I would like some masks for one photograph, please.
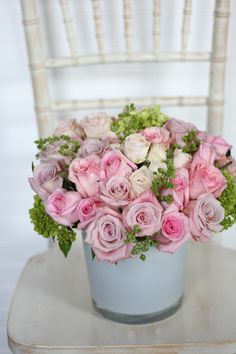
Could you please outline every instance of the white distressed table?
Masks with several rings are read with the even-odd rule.
[[[189,254],[186,290],[182,308],[171,318],[149,325],[126,325],[115,323],[103,318],[93,310],[90,299],[82,247],[75,247],[67,259],[55,248],[45,253],[35,256],[28,261],[19,281],[13,298],[9,315],[8,328],[9,345],[13,353],[42,354],[80,354],[85,353],[108,354],[142,354],[174,353],[189,354],[209,353],[214,354],[236,354],[236,252],[224,249],[217,245],[212,244],[192,244]]]

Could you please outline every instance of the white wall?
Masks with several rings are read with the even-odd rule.
[[[31,162],[34,152],[33,141],[37,135],[33,102],[20,9],[19,0],[0,0],[0,98],[1,126],[0,209],[0,353],[7,353],[6,340],[6,325],[7,311],[15,284],[25,261],[33,254],[45,250],[47,246],[46,242],[34,233],[28,217],[28,210],[32,202],[32,193],[26,181],[31,172]],[[59,71],[52,73],[54,81],[50,88],[53,98],[93,98],[98,97],[145,96],[163,94],[205,95],[208,87],[208,64],[176,64],[151,65],[136,64],[131,68],[126,65],[121,66],[93,67],[74,69],[66,69],[66,77]],[[234,41],[236,30],[236,1],[232,1],[232,10],[229,40],[228,65],[226,85],[226,101],[224,135],[232,144],[236,144],[235,108],[236,64],[236,48]],[[213,7],[214,0],[194,0],[195,15],[192,22],[190,50],[202,49],[209,50],[210,44],[212,17],[209,13]],[[44,49],[52,55],[68,53],[63,29],[55,30],[57,25],[62,24],[57,0],[40,0],[40,11],[45,15],[45,26],[54,32],[49,36],[49,45]],[[177,50],[180,38],[177,32],[180,25],[182,1],[166,0],[163,4],[163,13],[166,17],[162,22],[163,39],[162,44],[163,50]],[[82,53],[96,50],[96,43],[94,39],[94,31],[91,20],[90,1],[78,0],[73,2],[74,17],[79,18],[76,23],[79,40],[79,48]],[[151,50],[151,43],[147,38],[151,30],[151,21],[147,14],[151,14],[151,0],[134,0],[135,14],[134,28],[138,34],[135,40],[135,49]],[[124,45],[121,35],[122,28],[121,17],[119,19],[120,1],[103,0],[103,6],[107,28],[110,33],[107,39],[108,48],[121,51]],[[163,109],[168,113],[187,120],[192,120],[199,128],[205,129],[206,108]],[[235,228],[226,234],[219,236],[225,245],[236,248]],[[81,117],[81,113],[71,113],[67,117]],[[60,43],[56,42],[56,33],[60,35]],[[112,27],[119,35],[111,35]],[[197,24],[201,24],[199,32],[196,31]],[[111,13],[113,4],[117,9]]]

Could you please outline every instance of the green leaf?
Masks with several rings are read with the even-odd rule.
[[[236,184],[234,180],[234,178],[226,169],[221,170],[227,181],[227,187],[223,192],[219,199],[220,202],[224,209],[225,215],[224,219],[221,223],[221,224],[225,230],[232,226],[236,221]]]
[[[32,172],[34,172],[35,166],[34,167],[34,162],[32,162],[31,166]]]
[[[59,247],[60,249],[63,253],[66,258],[71,248],[72,244],[72,242],[62,243],[59,242]]]

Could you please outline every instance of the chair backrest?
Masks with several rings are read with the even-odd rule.
[[[230,8],[230,0],[215,0],[215,7],[211,51],[198,52],[188,51],[189,36],[192,13],[192,0],[184,0],[184,4],[181,29],[181,50],[173,52],[163,52],[160,47],[161,25],[161,0],[153,0],[152,25],[152,51],[138,52],[133,50],[132,15],[132,7],[134,0],[115,0],[122,2],[123,10],[123,33],[125,48],[123,52],[110,53],[105,50],[104,37],[103,15],[101,9],[101,0],[87,0],[92,2],[93,16],[97,45],[97,54],[79,55],[75,26],[71,12],[70,0],[53,0],[59,2],[71,56],[54,58],[46,58],[43,51],[40,21],[37,10],[37,0],[21,0],[23,19],[33,86],[36,112],[40,137],[51,133],[54,126],[54,112],[97,108],[120,107],[130,102],[130,98],[120,99],[104,99],[100,98],[93,100],[66,100],[58,102],[52,102],[49,95],[48,82],[49,78],[48,69],[65,68],[71,66],[80,66],[96,64],[117,63],[132,63],[139,62],[144,63],[157,62],[210,62],[210,80],[208,96],[159,96],[148,98],[132,98],[137,105],[158,104],[162,106],[208,106],[207,128],[210,133],[219,134],[222,130],[224,111],[224,82],[226,62],[228,28]]]

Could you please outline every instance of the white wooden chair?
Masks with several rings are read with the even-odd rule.
[[[65,68],[71,66],[77,67],[85,65],[113,63],[130,63],[140,62],[144,63],[157,62],[172,62],[179,61],[210,62],[210,82],[208,96],[174,96],[164,97],[160,96],[147,98],[132,98],[138,106],[156,103],[162,106],[208,106],[207,128],[210,133],[219,134],[222,130],[224,111],[224,82],[226,61],[228,26],[230,9],[230,0],[216,0],[215,5],[212,46],[210,52],[188,52],[188,46],[192,9],[192,0],[184,0],[181,34],[181,49],[176,52],[162,52],[160,46],[161,28],[160,24],[161,12],[161,0],[153,0],[152,30],[152,51],[146,52],[134,52],[132,42],[132,7],[134,0],[115,0],[123,3],[123,34],[126,51],[113,53],[105,51],[104,39],[103,16],[101,9],[101,0],[91,0],[93,9],[93,16],[96,33],[97,49],[97,54],[79,55],[75,28],[71,14],[70,0],[59,0],[70,50],[70,57],[46,58],[43,51],[40,21],[37,10],[37,0],[21,0],[24,24],[28,50],[29,62],[31,72],[38,126],[40,136],[45,136],[51,133],[55,120],[55,112],[99,108],[120,107],[129,102],[130,98],[120,99],[103,99],[99,97],[94,100],[80,100],[53,102],[50,97],[48,87],[49,76],[48,69]]]

